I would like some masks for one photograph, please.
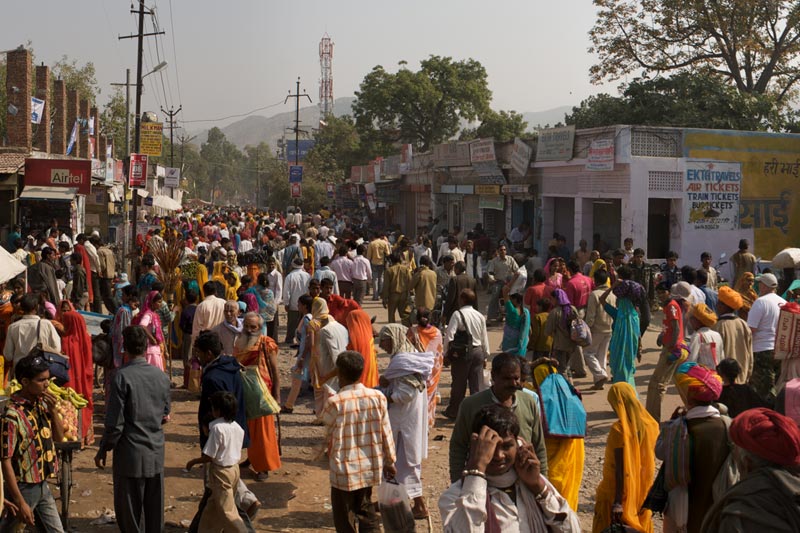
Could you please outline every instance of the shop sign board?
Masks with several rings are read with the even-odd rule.
[[[564,161],[572,159],[575,133],[575,125],[565,127],[544,129],[539,132],[536,156],[536,161]]]
[[[532,149],[529,145],[519,138],[515,138],[515,141],[510,163],[513,170],[520,176],[524,177],[527,173],[530,164],[530,160],[532,153]]]
[[[471,163],[495,161],[496,157],[494,147],[494,142],[492,138],[487,139],[482,139],[470,143],[470,161]]]
[[[129,177],[129,187],[133,189],[143,189],[146,187],[147,175],[147,162],[148,156],[144,154],[130,154],[130,163],[128,175]]]
[[[165,167],[164,184],[165,187],[176,188],[180,187],[180,169],[173,167]]]
[[[585,167],[586,171],[613,171],[615,160],[615,145],[613,139],[596,139],[591,142],[589,149],[587,161]]]
[[[501,193],[501,185],[474,185],[474,194],[483,195],[497,195]]]
[[[469,143],[465,142],[451,142],[433,146],[433,152],[434,166],[439,167],[465,167],[471,165]]]
[[[740,197],[742,188],[742,178],[741,163],[703,160],[687,160],[684,184],[684,203],[685,221],[692,230],[728,231],[739,228]]]
[[[504,210],[505,197],[501,195],[483,195],[479,197],[479,209]]]
[[[143,122],[140,126],[140,153],[152,157],[159,157],[162,155],[163,133],[163,124],[156,122]]]
[[[526,195],[530,193],[530,185],[518,185],[503,185],[501,189],[501,193],[508,195]]]
[[[25,173],[24,184],[52,187],[68,187],[77,188],[77,194],[90,195],[92,172],[92,160],[70,159],[46,159],[26,158],[25,163]]]

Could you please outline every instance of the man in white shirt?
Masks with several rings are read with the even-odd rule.
[[[451,359],[451,370],[452,380],[450,402],[444,414],[447,418],[455,419],[459,407],[465,396],[468,384],[471,394],[477,393],[481,384],[484,361],[491,351],[489,343],[485,316],[475,309],[477,302],[477,296],[472,289],[463,289],[459,296],[460,308],[451,315],[450,320],[445,332],[444,349],[446,356]],[[468,348],[465,353],[456,353],[456,346],[451,346],[457,332],[466,330],[470,340]]]
[[[445,533],[483,533],[487,531],[501,531],[505,533],[531,533],[540,532],[577,533],[581,531],[578,518],[567,502],[541,472],[541,464],[532,445],[520,438],[520,424],[515,413],[503,405],[493,404],[481,408],[474,423],[469,458],[461,479],[455,481],[439,498],[439,507]]]
[[[8,326],[2,357],[14,367],[18,361],[27,356],[40,342],[42,347],[50,351],[61,353],[61,340],[55,328],[49,320],[42,319],[35,313],[39,302],[37,294],[29,293],[23,296],[20,305],[23,315],[20,319]]]
[[[767,273],[758,277],[759,296],[753,304],[748,315],[747,322],[752,332],[752,341],[754,361],[750,384],[761,397],[765,401],[772,407],[776,396],[775,384],[776,378],[780,373],[780,361],[775,360],[775,344],[776,332],[780,311],[780,306],[787,302],[776,293],[778,284],[777,279],[773,274]]]
[[[333,294],[340,295],[337,275],[330,267],[330,257],[323,257],[320,262],[320,266],[315,271],[313,278],[321,282],[324,279],[330,279],[333,284]]]
[[[353,290],[352,275],[353,261],[348,255],[348,249],[345,245],[338,249],[338,254],[331,262],[330,266],[337,276],[340,294],[346,298],[352,298],[352,288]]]
[[[326,227],[323,226],[318,233],[318,240],[314,243],[315,255],[315,269],[320,267],[322,258],[325,257],[332,259],[334,252],[334,247],[327,237],[328,232]],[[322,229],[324,229],[324,237]]]
[[[688,361],[698,363],[714,370],[720,361],[726,358],[721,334],[711,329],[717,324],[717,314],[704,303],[700,303],[692,306],[689,316],[689,321],[694,332],[689,347],[689,354]]]
[[[357,254],[353,261],[352,267],[353,299],[361,306],[368,286],[372,278],[372,273],[370,261],[364,255],[367,249],[367,245],[359,244],[356,249]]]
[[[98,274],[100,262],[96,247],[84,234],[78,235],[78,242],[83,245],[89,257],[90,265],[84,265],[84,268],[91,271],[91,280],[94,299],[92,303],[92,311],[98,313],[102,312],[102,301],[100,289],[99,274]]]
[[[304,294],[308,293],[308,283],[311,277],[303,268],[303,260],[297,256],[292,263],[292,270],[286,277],[284,281],[282,301],[287,311],[287,331],[284,343],[293,345],[295,333],[301,316],[298,309],[298,299]]]
[[[251,240],[249,239],[242,239],[239,245],[239,253],[243,253],[251,251],[253,249],[253,245]]]
[[[594,276],[595,289],[589,295],[586,308],[585,320],[592,333],[592,343],[583,350],[584,360],[593,377],[593,390],[602,390],[608,379],[606,365],[612,332],[613,320],[605,310],[600,298],[607,290],[606,284],[609,276],[605,270],[597,269]],[[606,303],[612,306],[616,306],[616,297],[612,292],[607,295]]]
[[[488,269],[492,290],[488,307],[487,314],[489,320],[494,320],[499,318],[500,310],[500,299],[502,292],[502,288],[508,283],[516,280],[517,274],[519,268],[517,263],[511,256],[507,255],[507,250],[505,245],[500,245],[497,250],[497,255],[489,262]]]
[[[226,301],[216,295],[216,285],[213,281],[209,281],[204,284],[203,289],[204,299],[198,306],[195,312],[192,325],[192,346],[199,335],[201,331],[213,329],[225,320],[224,312]]]

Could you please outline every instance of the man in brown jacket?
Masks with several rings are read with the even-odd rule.
[[[437,292],[437,274],[432,268],[432,260],[427,256],[420,257],[420,266],[413,275],[410,288],[414,291],[415,297],[415,307],[424,307],[430,310],[435,309]]]
[[[459,307],[458,296],[463,289],[469,289],[477,293],[477,281],[466,273],[466,262],[460,261],[455,263],[454,270],[455,276],[450,279],[445,290],[445,299],[443,323],[448,323],[451,316]]]
[[[752,333],[746,321],[740,318],[737,313],[738,309],[742,307],[743,303],[742,296],[736,291],[727,286],[723,286],[719,289],[717,308],[718,320],[713,329],[719,333],[723,341],[723,351],[726,358],[737,359],[742,370],[736,380],[736,384],[744,384],[748,382],[753,369],[753,360]]]

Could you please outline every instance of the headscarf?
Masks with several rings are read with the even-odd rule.
[[[795,279],[783,294],[782,296],[785,300],[790,301],[791,297],[790,293],[798,289],[800,289],[800,279]]]
[[[145,300],[143,307],[138,315],[132,320],[132,325],[139,325],[146,314],[151,315],[151,325],[154,329],[153,334],[159,344],[164,343],[163,331],[160,318],[157,310],[153,308],[153,303],[156,297],[160,295],[159,291],[154,290],[149,292]]]
[[[617,298],[626,298],[635,302],[641,300],[644,294],[644,288],[638,283],[631,280],[620,280],[612,291]]]
[[[400,352],[415,352],[416,350],[407,337],[407,327],[396,323],[391,323],[382,328],[379,335],[379,339],[388,338],[392,340],[392,350],[389,354],[391,357]]]
[[[323,320],[329,318],[329,312],[328,307],[326,302],[323,298],[317,297],[313,300],[311,310],[312,318],[316,320]]]
[[[596,259],[593,263],[589,273],[589,277],[594,281],[594,274],[599,270],[607,270],[607,263],[602,259]],[[610,277],[606,283],[606,287],[610,286]]]
[[[258,312],[259,308],[259,304],[255,294],[248,291],[241,295],[240,300],[246,304],[246,312]]]
[[[76,310],[72,302],[67,299],[63,299],[59,305],[58,312],[56,316],[57,320],[63,323],[63,317],[66,312],[75,312]],[[69,306],[68,307],[68,311],[64,311],[62,310],[65,305]]]
[[[60,315],[60,312],[58,311],[53,303],[49,301],[44,301],[44,307],[47,312],[55,319]]]
[[[800,430],[793,420],[772,410],[765,408],[755,408],[743,412],[734,419],[730,427],[730,438],[739,447],[770,462],[787,467],[794,467],[800,465]]]
[[[572,310],[572,306],[568,296],[562,289],[555,289],[552,294],[552,296],[555,300],[556,304],[562,307],[562,316],[564,328],[568,329],[569,325],[569,321],[571,314]]]
[[[738,311],[743,305],[743,298],[737,291],[727,286],[719,287],[718,296],[719,301],[729,307],[734,311]]]
[[[655,467],[655,448],[659,433],[659,424],[642,406],[633,387],[628,382],[619,382],[612,385],[607,396],[608,402],[618,417],[619,431],[619,440],[616,439],[617,432],[612,430],[607,447],[622,447],[625,477],[625,492],[628,496],[623,503],[623,522],[630,524],[643,524],[638,505],[646,495],[653,482],[653,474]],[[598,498],[611,503],[614,498],[613,492],[601,494],[604,486],[608,491],[613,491],[614,484],[601,483],[598,489]],[[608,512],[610,508],[603,511]]]
[[[753,288],[755,277],[753,273],[749,272],[744,272],[735,286],[736,291],[742,296],[743,302],[742,309],[745,311],[749,311],[753,303],[758,297],[758,295]]]
[[[693,362],[685,362],[679,366],[674,376],[675,384],[681,396],[686,403],[690,400],[702,402],[711,402],[718,399],[722,390],[722,379],[716,372],[706,367]]]
[[[693,306],[691,311],[691,315],[705,326],[711,328],[717,323],[717,314],[704,303],[700,303]]]
[[[346,349],[356,351],[361,354],[364,359],[364,369],[360,380],[367,388],[374,388],[378,383],[378,374],[376,353],[371,320],[368,314],[361,309],[356,309],[348,314],[346,320],[346,325],[349,335],[349,343]]]

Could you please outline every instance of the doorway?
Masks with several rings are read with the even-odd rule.
[[[662,198],[650,198],[648,201],[648,217],[647,240],[647,247],[646,254],[648,258],[664,258],[669,250],[670,244],[670,226],[671,200]]]
[[[621,199],[599,199],[592,202],[592,206],[593,234],[600,234],[600,239],[607,249],[614,250],[620,247],[621,243]]]

